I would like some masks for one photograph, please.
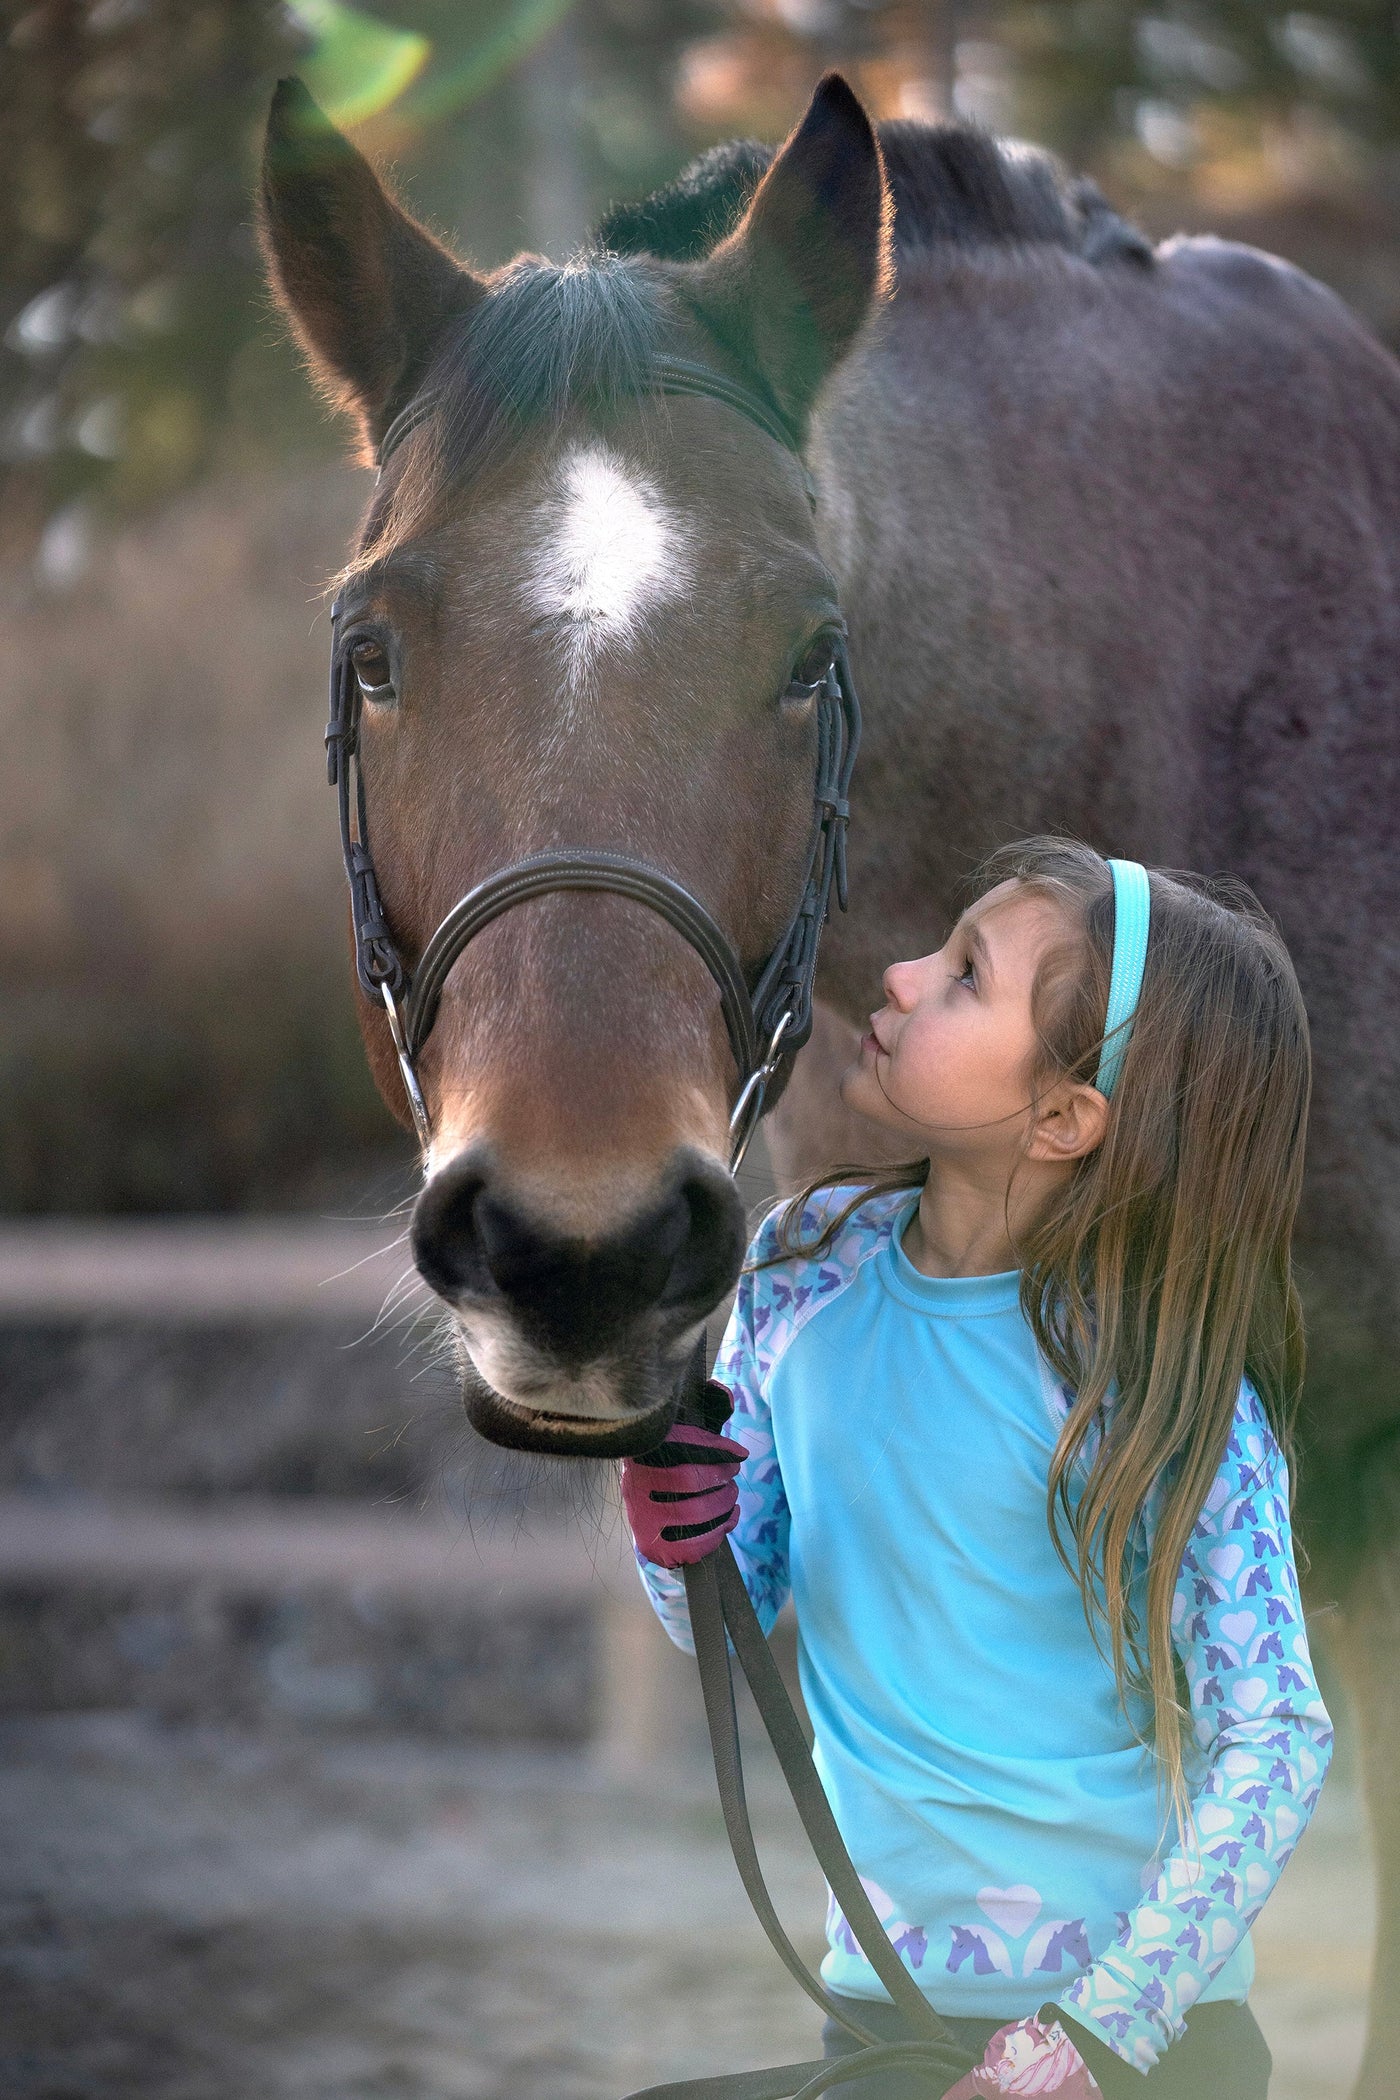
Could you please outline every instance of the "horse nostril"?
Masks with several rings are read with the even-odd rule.
[[[671,1329],[702,1317],[729,1287],[743,1251],[743,1215],[735,1187],[717,1163],[683,1154],[659,1199],[615,1231],[595,1240],[565,1234],[525,1210],[478,1159],[463,1158],[441,1172],[418,1199],[411,1236],[415,1262],[428,1284],[449,1301],[493,1301],[512,1310],[523,1332],[553,1353],[575,1361],[586,1361],[618,1345],[629,1325],[648,1312],[662,1314]]]
[[[708,1309],[730,1288],[743,1255],[744,1229],[742,1208],[730,1177],[716,1169],[693,1173],[684,1180],[675,1202],[684,1209],[684,1230],[676,1236],[668,1273],[659,1301],[662,1306]]]
[[[688,1209],[679,1197],[648,1218],[645,1227],[596,1244],[557,1234],[516,1210],[509,1202],[484,1191],[475,1200],[475,1227],[484,1262],[501,1294],[554,1326],[585,1317],[587,1309],[570,1301],[590,1299],[596,1316],[618,1318],[658,1301],[688,1225]]]
[[[434,1291],[448,1299],[491,1290],[491,1280],[476,1226],[476,1206],[487,1179],[480,1163],[467,1156],[458,1159],[431,1180],[415,1205],[410,1231],[410,1247],[419,1272]]]

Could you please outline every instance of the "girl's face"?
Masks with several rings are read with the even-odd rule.
[[[841,1094],[849,1107],[890,1128],[921,1137],[935,1153],[1000,1155],[1020,1149],[1035,1118],[1029,1086],[1037,1051],[1030,995],[1045,950],[1071,933],[1061,908],[1010,880],[988,893],[963,915],[940,952],[892,965],[883,976],[886,1004],[873,1015],[857,1061],[843,1078]]]

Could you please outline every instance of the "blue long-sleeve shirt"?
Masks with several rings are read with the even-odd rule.
[[[1145,1704],[1124,1706],[1086,1620],[1078,1584],[1055,1552],[1045,1510],[1049,1460],[1070,1401],[1040,1356],[1019,1305],[1018,1274],[935,1280],[916,1270],[899,1244],[914,1196],[868,1198],[845,1224],[829,1256],[746,1269],[715,1373],[736,1396],[730,1432],[749,1452],[739,1476],[741,1521],[730,1539],[761,1621],[770,1627],[790,1589],[797,1607],[800,1676],[824,1788],[877,1913],[915,1979],[943,2014],[1022,2018],[1053,1998],[1138,2069],[1149,2070],[1197,2000],[1244,1998],[1254,1970],[1248,1931],[1313,1809],[1330,1755],[1332,1732],[1309,1659],[1291,1544],[1286,1467],[1256,1394],[1243,1386],[1226,1452],[1179,1568],[1172,1628],[1189,1689],[1197,1753],[1186,1831],[1165,1811]],[[821,1975],[834,1991],[874,1999],[886,1995],[833,1902]],[[691,1645],[681,1578],[642,1562],[643,1580],[672,1639]],[[1141,1624],[1156,1494],[1148,1503],[1134,1594]],[[762,1264],[778,1250],[771,1217],[750,1252]],[[828,1194],[803,1219],[811,1233]]]

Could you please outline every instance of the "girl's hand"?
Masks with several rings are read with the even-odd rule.
[[[993,2095],[1052,2095],[1061,2100],[1096,2100],[1102,2091],[1059,2021],[1044,2025],[1032,2018],[1004,2026],[988,2042],[983,2061],[948,2091],[943,2100],[984,2100]]]
[[[678,1424],[657,1451],[642,1460],[624,1459],[620,1472],[624,1509],[639,1553],[654,1564],[672,1569],[698,1562],[714,1550],[738,1521],[737,1471],[747,1452],[743,1446],[708,1429]],[[679,1536],[698,1524],[704,1528],[693,1536]]]

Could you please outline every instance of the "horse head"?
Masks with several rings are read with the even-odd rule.
[[[409,217],[295,81],[279,87],[269,123],[260,220],[273,283],[321,387],[356,422],[364,457],[384,463],[336,604],[334,677],[350,703],[384,953],[415,965],[454,903],[496,872],[548,854],[627,855],[685,889],[727,941],[752,989],[793,918],[811,856],[822,687],[841,621],[797,449],[820,389],[877,307],[889,279],[889,197],[878,146],[861,105],[833,75],[714,246],[687,257],[588,250],[562,267],[524,256],[489,277],[473,273]],[[427,1174],[411,1225],[414,1259],[456,1323],[469,1417],[497,1443],[601,1455],[650,1448],[669,1425],[678,1371],[743,1256],[744,1215],[728,1165],[728,1119],[742,1081],[713,981],[691,943],[646,902],[604,890],[548,889],[493,917],[444,973],[431,1031],[414,1050]],[[376,1081],[395,1114],[407,1119],[393,1021],[361,953],[359,1019]],[[718,391],[667,392],[656,381],[666,366],[717,376]],[[723,398],[726,382],[792,443]]]

